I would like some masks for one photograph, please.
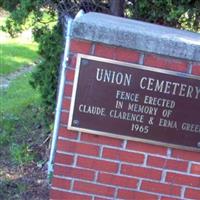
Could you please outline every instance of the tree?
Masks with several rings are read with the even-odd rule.
[[[112,15],[119,16],[123,17],[124,16],[124,12],[125,0],[120,0],[116,1],[111,1],[110,6],[110,10]]]
[[[198,0],[153,0],[149,1],[145,0],[135,0],[131,1],[134,5],[130,5],[128,9],[131,14],[131,17],[137,19],[168,26],[195,31],[200,31],[200,1]]]
[[[64,16],[74,17],[79,10],[82,9],[86,12],[92,11],[97,12],[101,12],[114,15],[146,21],[169,26],[196,31],[200,31],[200,0],[117,0],[33,0],[14,0],[10,1],[4,0],[0,0],[0,6],[11,12],[11,16],[7,19],[6,24],[3,28],[5,31],[9,32],[11,36],[14,36],[28,26],[32,27],[35,40],[39,43],[39,53],[43,59],[37,68],[37,71],[33,74],[33,78],[31,82],[34,88],[39,88],[41,93],[47,118],[52,119],[56,100],[56,93],[59,67],[64,44],[62,35],[64,31]]]

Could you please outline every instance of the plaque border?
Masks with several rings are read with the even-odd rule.
[[[95,56],[91,55],[79,54],[78,52],[77,56],[77,60],[75,70],[75,75],[74,79],[73,86],[71,101],[69,115],[69,117],[67,125],[67,129],[74,131],[83,132],[91,134],[105,136],[113,138],[135,141],[141,142],[149,144],[158,145],[167,147],[180,149],[184,150],[188,150],[200,152],[200,147],[190,147],[181,145],[173,144],[147,139],[143,139],[135,137],[119,135],[118,134],[106,132],[95,130],[83,128],[79,128],[72,125],[72,118],[73,116],[76,97],[76,93],[78,84],[78,81],[80,69],[81,59],[83,58],[91,60],[100,61],[117,65],[126,67],[133,68],[161,73],[185,78],[190,78],[200,80],[200,76],[170,70],[153,67],[151,67],[144,65],[134,63],[130,63],[123,61],[119,61],[111,59]]]

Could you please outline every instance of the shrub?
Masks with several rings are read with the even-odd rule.
[[[35,72],[33,72],[31,82],[30,80],[31,85],[35,88],[38,88],[41,94],[45,112],[47,122],[52,119],[54,110],[55,109],[56,99],[56,94],[58,82],[58,74],[61,57],[63,49],[62,39],[62,35],[60,30],[58,26],[55,26],[52,30],[48,29],[35,29],[34,32],[35,39],[39,44],[39,53],[42,57],[42,59],[40,63],[39,63]],[[40,34],[42,30],[45,30],[45,33]]]

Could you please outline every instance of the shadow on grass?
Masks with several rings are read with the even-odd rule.
[[[37,49],[37,45],[35,44],[29,43],[31,44],[21,44],[11,43],[7,43],[5,44],[1,44],[1,50],[0,48],[1,58],[1,64],[0,62],[1,67],[0,74],[7,74],[13,72],[22,67],[31,63],[38,58]]]

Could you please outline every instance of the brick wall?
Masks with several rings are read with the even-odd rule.
[[[97,200],[110,199],[163,200],[188,199],[200,200],[200,153],[181,150],[120,139],[118,139],[102,136],[98,136],[85,133],[71,131],[67,129],[67,124],[72,91],[76,60],[77,53],[81,53],[128,62],[142,64],[153,67],[166,69],[198,75],[200,76],[200,63],[176,58],[158,55],[151,53],[86,41],[73,39],[70,48],[70,60],[66,72],[66,81],[62,106],[60,127],[58,137],[57,148],[54,163],[54,170],[50,195],[50,199],[81,199]]]

